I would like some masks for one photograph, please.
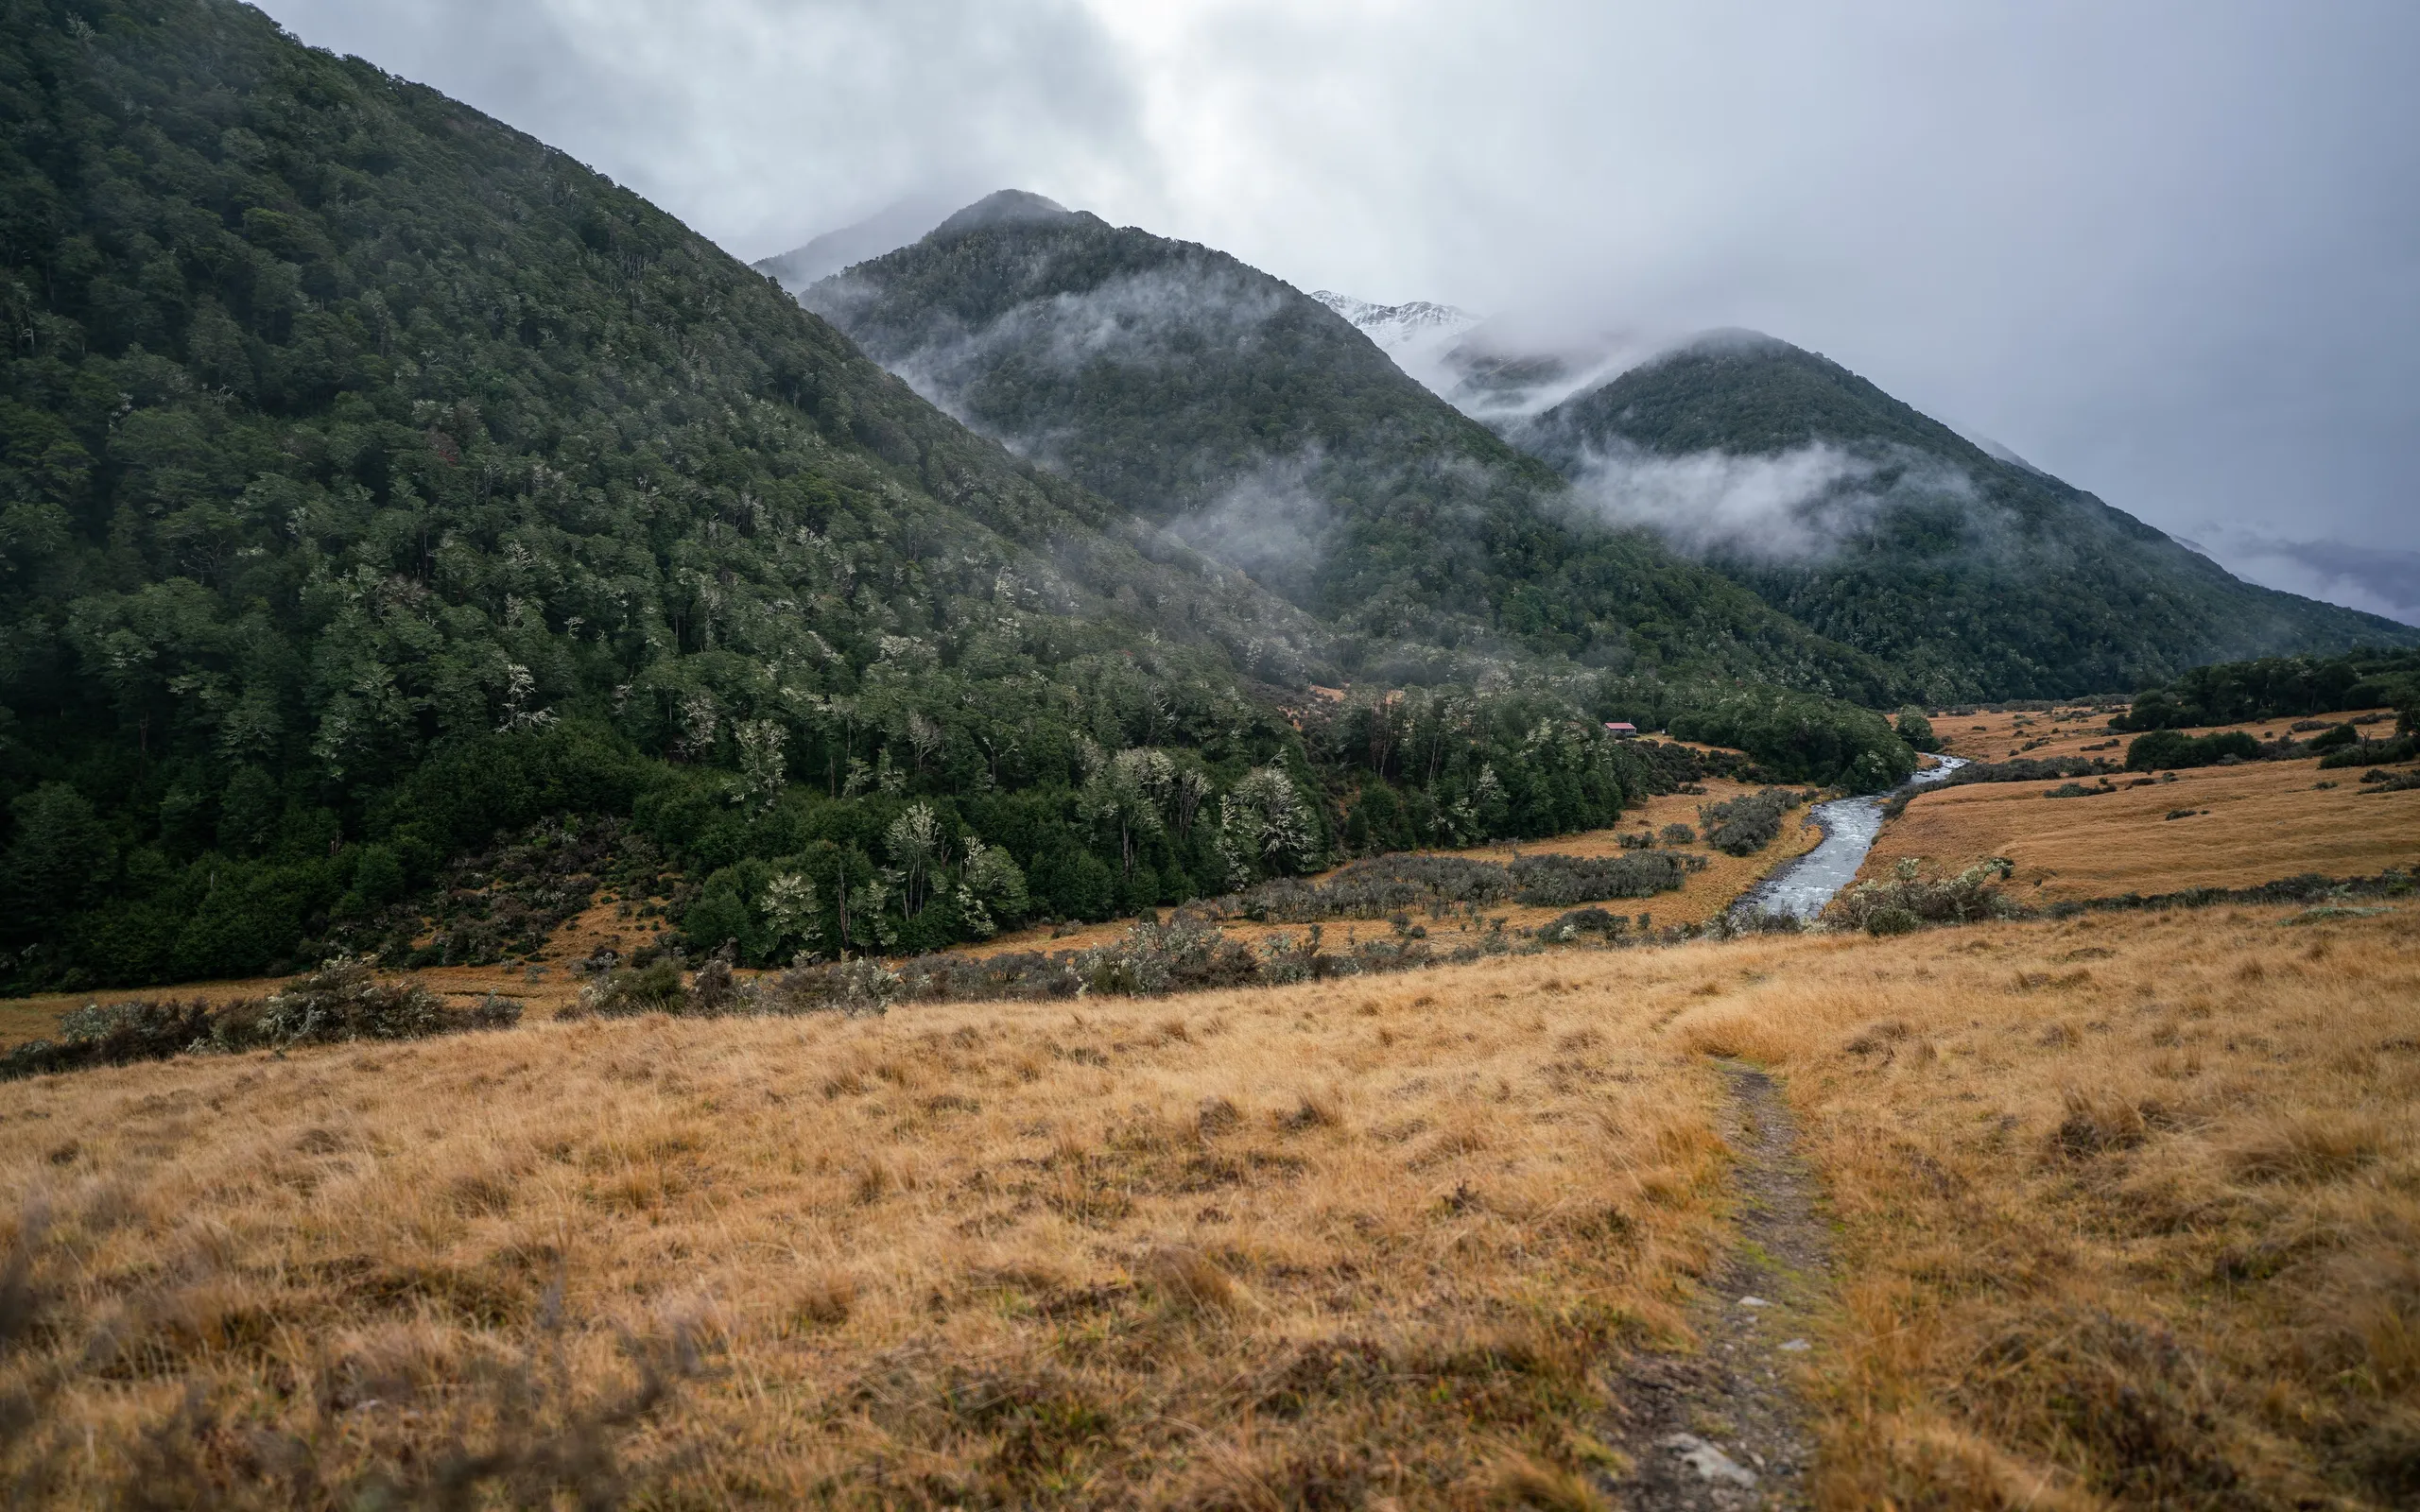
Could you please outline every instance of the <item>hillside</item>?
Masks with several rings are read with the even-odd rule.
[[[1885,700],[1894,684],[1888,667],[1808,632],[1641,530],[1609,527],[1574,510],[1564,481],[1409,379],[1347,321],[1316,300],[1224,254],[1006,192],[959,214],[919,242],[815,285],[804,300],[951,413],[1219,558],[1351,634],[1339,653],[1355,673],[1354,641],[1373,662],[1430,647],[1487,655],[1524,651],[1673,678],[1742,677],[1866,701]]]
[[[1809,628],[1891,662],[1932,700],[2056,696],[2154,685],[2201,663],[2282,652],[2420,644],[2420,632],[2383,618],[2248,584],[2124,512],[2005,455],[1995,455],[1827,359],[1772,339],[1737,332],[1706,338],[1642,364],[1507,431],[1560,469],[1613,520],[1648,521]]]
[[[1612,742],[1595,671],[1526,662],[1423,704],[1336,708],[1318,693],[1367,648],[1070,479],[970,434],[780,291],[660,211],[545,146],[431,91],[298,45],[255,10],[204,0],[127,0],[78,8],[0,0],[0,299],[17,334],[0,375],[0,990],[254,975],[352,951],[391,966],[519,962],[600,898],[696,952],[728,944],[746,962],[942,947],[1035,919],[1104,919],[1326,864],[1355,796],[1419,755],[1418,801],[1388,809],[1423,844],[1599,827],[1677,779]],[[1877,720],[1830,706],[1802,761],[1769,713],[1759,729],[1785,774],[1885,781],[1906,754]],[[1787,651],[1808,640],[1727,587],[1737,612]]]

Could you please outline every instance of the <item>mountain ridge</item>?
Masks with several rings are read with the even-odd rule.
[[[1613,518],[1648,522],[1808,627],[1906,666],[1926,697],[2054,696],[2156,684],[2197,663],[2287,651],[2338,651],[2364,642],[2403,644],[2411,629],[2389,619],[2243,582],[2202,554],[2006,450],[1967,438],[1826,359],[1759,332],[1711,332],[1664,343],[1534,413],[1524,398],[1568,378],[1569,363],[1551,356],[1476,356],[1486,324],[1449,357],[1462,383],[1443,393],[1596,494]],[[1833,466],[1834,483],[1804,489],[1799,518],[1771,508],[1743,520],[1730,537],[1706,533],[1726,500],[1718,478],[1693,490],[1677,486],[1670,459],[1767,458],[1827,446],[1856,454]],[[1806,529],[1806,515],[1846,500],[1849,527]],[[1841,483],[1880,477],[1895,496],[1872,507]],[[1909,486],[1910,461],[1939,486]],[[1491,391],[1489,360],[1511,378]],[[1909,597],[1909,581],[1927,575],[1934,584]]]
[[[1887,698],[1888,673],[1804,630],[1636,532],[1598,526],[1564,510],[1563,480],[1417,384],[1325,304],[1225,254],[1074,212],[1062,217],[937,233],[817,284],[801,298],[951,413],[1263,578],[1277,591],[1361,638],[1482,648],[1497,637],[1548,654],[1652,670],[1692,668]]]

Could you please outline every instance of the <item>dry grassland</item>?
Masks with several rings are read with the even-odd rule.
[[[2378,794],[2360,783],[2360,769],[2321,770],[2316,758],[2183,770],[2174,781],[2130,787],[2134,777],[2118,776],[2117,793],[2056,799],[2043,797],[2059,780],[1963,784],[1922,793],[1885,829],[1864,863],[1859,880],[1887,879],[1902,858],[1914,857],[1951,869],[1985,857],[2005,856],[2016,864],[2014,897],[2028,905],[2174,892],[2194,887],[2247,887],[2308,872],[2342,879],[2420,865],[2420,791]],[[2073,753],[2047,748],[2033,756]]]
[[[1969,716],[1938,712],[1927,716],[1949,754],[1979,761],[2003,761],[2019,756],[2035,759],[2067,756],[2098,756],[2122,764],[2126,746],[2135,734],[2107,734],[2108,712],[2076,709],[2037,712],[1979,713]],[[2286,736],[2298,717],[2289,717],[2194,729],[2195,735],[2239,730],[2265,741]],[[2374,715],[2383,718],[2370,732],[2378,738],[2393,732],[2394,713],[2391,708],[2335,712],[2308,717],[2332,723]]]
[[[1749,1057],[1783,1076],[1840,1225],[1841,1303],[1806,1368],[1824,1451],[1817,1491],[1824,1507],[2389,1506],[2420,1489],[2420,936],[2408,910],[2290,923],[2284,911],[2226,910],[1979,927],[1896,937],[1798,936],[1524,958],[1373,980],[1137,1004],[905,1008],[888,1019],[553,1023],[416,1044],[147,1065],[0,1086],[0,1211],[46,1215],[31,1274],[34,1345],[0,1366],[0,1389],[48,1393],[0,1467],[51,1476],[26,1499],[89,1503],[139,1479],[171,1503],[190,1477],[287,1503],[281,1466],[320,1486],[379,1471],[408,1489],[441,1480],[454,1449],[609,1443],[648,1504],[1597,1505],[1606,1365],[1627,1350],[1685,1342],[1683,1302],[1723,1246],[1724,1109],[1709,1054]],[[687,1333],[701,1366],[665,1401],[632,1400],[632,1341]],[[534,1486],[587,1461],[505,1456]]]
[[[48,1500],[95,1502],[119,1484],[241,1483],[291,1456],[318,1478],[432,1475],[452,1442],[544,1443],[636,1379],[616,1340],[689,1331],[706,1371],[614,1439],[658,1504],[1274,1504],[1474,1502],[1508,1485],[1552,1494],[1594,1454],[1592,1367],[1613,1349],[1674,1334],[1679,1296],[1716,1245],[1722,1149],[1705,1116],[1714,1080],[1693,1057],[1652,1038],[1651,1003],[1572,989],[1531,962],[1354,985],[1064,1008],[936,1007],[879,1019],[554,1023],[401,1046],[155,1064],[0,1086],[0,1194],[10,1215],[48,1212],[33,1272],[38,1348],[0,1367],[8,1388],[54,1384],[35,1432],[0,1455],[11,1475],[39,1461]],[[560,1346],[573,1384],[517,1423],[514,1398]],[[143,1442],[192,1392],[205,1404],[164,1449]],[[552,1342],[542,1325],[557,1284],[568,1332]]]
[[[1787,1077],[1814,1164],[1841,1218],[1846,1280],[1831,1351],[1813,1377],[1824,1441],[1819,1493],[1824,1507],[2331,1507],[2411,1505],[2420,1495],[2420,938],[2409,910],[2296,923],[2286,910],[2221,910],[1940,931],[1888,944],[1846,938],[1743,942],[1719,954],[1738,986],[1676,1020],[1664,1038],[1767,1064]]]

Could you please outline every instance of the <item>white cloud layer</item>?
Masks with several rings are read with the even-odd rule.
[[[1698,555],[1726,555],[1771,562],[1820,559],[1833,554],[1898,494],[1933,500],[1973,498],[1972,480],[1938,462],[1913,453],[1884,459],[1817,442],[1772,455],[1738,455],[1716,451],[1667,456],[1630,448],[1587,455],[1574,484],[1574,500],[1609,524],[1649,526],[1683,551]]]

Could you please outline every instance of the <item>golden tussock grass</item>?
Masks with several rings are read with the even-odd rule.
[[[0,1397],[40,1410],[0,1451],[22,1500],[88,1503],[138,1482],[284,1505],[304,1463],[325,1501],[380,1475],[406,1490],[502,1446],[508,1502],[541,1502],[598,1453],[647,1504],[1600,1505],[1605,1366],[1636,1348],[1687,1346],[1685,1305],[1726,1242],[1722,1090],[1708,1055],[1746,1057],[1780,1074],[1838,1227],[1838,1300],[1803,1367],[1822,1450],[1815,1490],[1824,1507],[2387,1506],[2420,1484],[2420,940],[2408,911],[2290,923],[2289,911],[2230,909],[1970,927],[1895,937],[1765,936],[1653,950],[1570,952],[1393,977],[1149,1002],[905,1008],[885,1020],[559,1022],[411,1044],[147,1065],[0,1086],[0,1238],[29,1242]]]
[[[1586,1445],[1571,1435],[1604,1407],[1590,1369],[1621,1345],[1679,1335],[1679,1300],[1716,1246],[1724,1150],[1706,1117],[1712,1081],[1687,1053],[1655,1041],[1651,1002],[1608,994],[1612,956],[1566,983],[1528,964],[1170,1002],[923,1008],[884,1019],[552,1023],[412,1044],[154,1064],[0,1086],[0,1198],[32,1248],[30,1344],[0,1365],[0,1392],[40,1400],[39,1427],[0,1451],[0,1474],[35,1476],[26,1499],[88,1503],[139,1480],[259,1487],[253,1501],[283,1503],[267,1442],[340,1489],[381,1476],[406,1489],[450,1452],[576,1440],[641,1383],[626,1341],[686,1339],[697,1374],[609,1436],[627,1481],[657,1504],[1167,1503],[1224,1506],[1571,1496]]]
[[[1919,794],[1882,833],[1860,869],[1860,880],[1888,879],[1900,859],[1913,857],[1953,868],[1983,856],[2006,856],[2016,864],[2013,895],[2030,905],[2206,887],[2248,887],[2306,872],[2344,879],[2420,865],[2420,790],[2377,795],[2359,782],[2360,769],[2320,770],[2316,759],[2191,769],[2138,788],[2121,774],[2116,793],[2055,800],[2043,796],[2057,781],[1965,784]]]
[[[1766,979],[1683,1014],[1670,1032],[1703,1049],[1756,1057],[1786,1074],[1813,1162],[1843,1228],[1845,1276],[1829,1360],[1815,1378],[1824,1442],[1817,1492],[1824,1507],[2391,1506],[2420,1495],[2420,938],[2406,914],[2290,925],[2289,911],[2219,910],[1932,932],[1901,942],[1742,942],[1728,957]]]

